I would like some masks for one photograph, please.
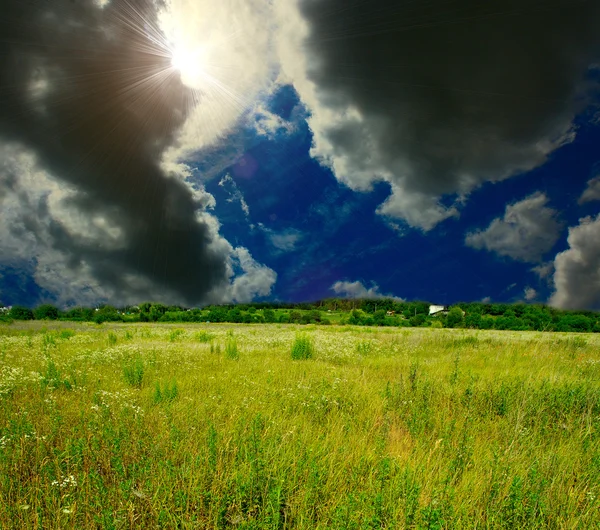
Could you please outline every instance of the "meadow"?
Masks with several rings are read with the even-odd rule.
[[[444,529],[503,528],[600,529],[600,335],[416,328],[217,324],[92,324],[17,322],[0,326],[0,529],[254,528],[347,529],[387,528]]]

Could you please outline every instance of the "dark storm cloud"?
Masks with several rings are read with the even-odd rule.
[[[130,275],[175,292],[182,299],[195,303],[226,278],[225,256],[209,249],[212,237],[209,227],[196,219],[198,204],[184,183],[163,173],[160,168],[161,154],[185,118],[190,96],[176,75],[168,71],[169,60],[151,40],[157,37],[157,6],[149,0],[115,0],[101,8],[92,0],[60,0],[42,1],[2,0],[0,7],[0,141],[22,144],[35,152],[39,165],[76,191],[69,196],[68,205],[89,217],[102,216],[121,230],[120,244],[115,246],[76,237],[58,220],[49,228],[54,248],[66,254],[73,268],[85,262],[98,280],[129,293],[132,289],[123,278]],[[14,176],[4,174],[1,187],[14,186]]]
[[[600,58],[600,2],[580,0],[434,0],[423,2],[408,0],[300,0],[300,8],[310,30],[305,44],[309,55],[308,77],[317,88],[320,105],[334,110],[357,109],[362,119],[341,124],[317,123],[316,154],[347,161],[338,167],[350,167],[348,174],[337,177],[361,188],[360,180],[389,174],[385,179],[400,187],[399,201],[390,201],[382,212],[410,218],[410,193],[434,197],[450,193],[467,192],[486,180],[497,180],[541,164],[549,153],[564,141],[574,115],[586,103],[594,88],[585,81],[588,67]],[[416,211],[413,224],[429,227]],[[332,146],[322,150],[321,139]],[[357,168],[366,171],[352,175]]]

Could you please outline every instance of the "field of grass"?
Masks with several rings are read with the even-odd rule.
[[[249,528],[419,528],[440,529],[507,528],[600,529],[600,335],[522,332],[261,325],[81,325],[35,322],[0,326],[0,529]]]

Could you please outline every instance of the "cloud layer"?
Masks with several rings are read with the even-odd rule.
[[[283,69],[312,113],[309,122],[314,135],[312,154],[332,169],[337,179],[356,190],[368,190],[375,181],[389,181],[392,194],[378,211],[383,215],[401,218],[414,227],[429,230],[442,220],[459,214],[460,198],[485,181],[497,181],[541,165],[555,148],[573,139],[572,119],[586,99],[585,75],[590,64],[599,57],[600,33],[600,5],[596,2],[551,0],[542,4],[533,0],[506,0],[450,2],[443,0],[423,3],[377,0],[349,5],[346,0],[299,0],[279,6],[283,32],[278,45]],[[439,201],[445,194],[457,200]]]
[[[552,249],[560,235],[562,225],[557,219],[557,212],[553,209],[546,206],[548,199],[544,193],[536,193],[523,200],[507,206],[503,218],[495,218],[487,229],[468,233],[465,240],[466,245],[478,249],[485,249],[516,260],[528,262],[540,262],[545,253]]]

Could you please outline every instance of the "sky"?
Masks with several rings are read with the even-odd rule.
[[[448,304],[464,301],[545,303],[564,309],[600,309],[600,31],[600,3],[584,0],[252,0],[0,0],[0,305],[121,305],[152,301],[188,306],[259,301],[307,301],[330,297],[391,297]]]

